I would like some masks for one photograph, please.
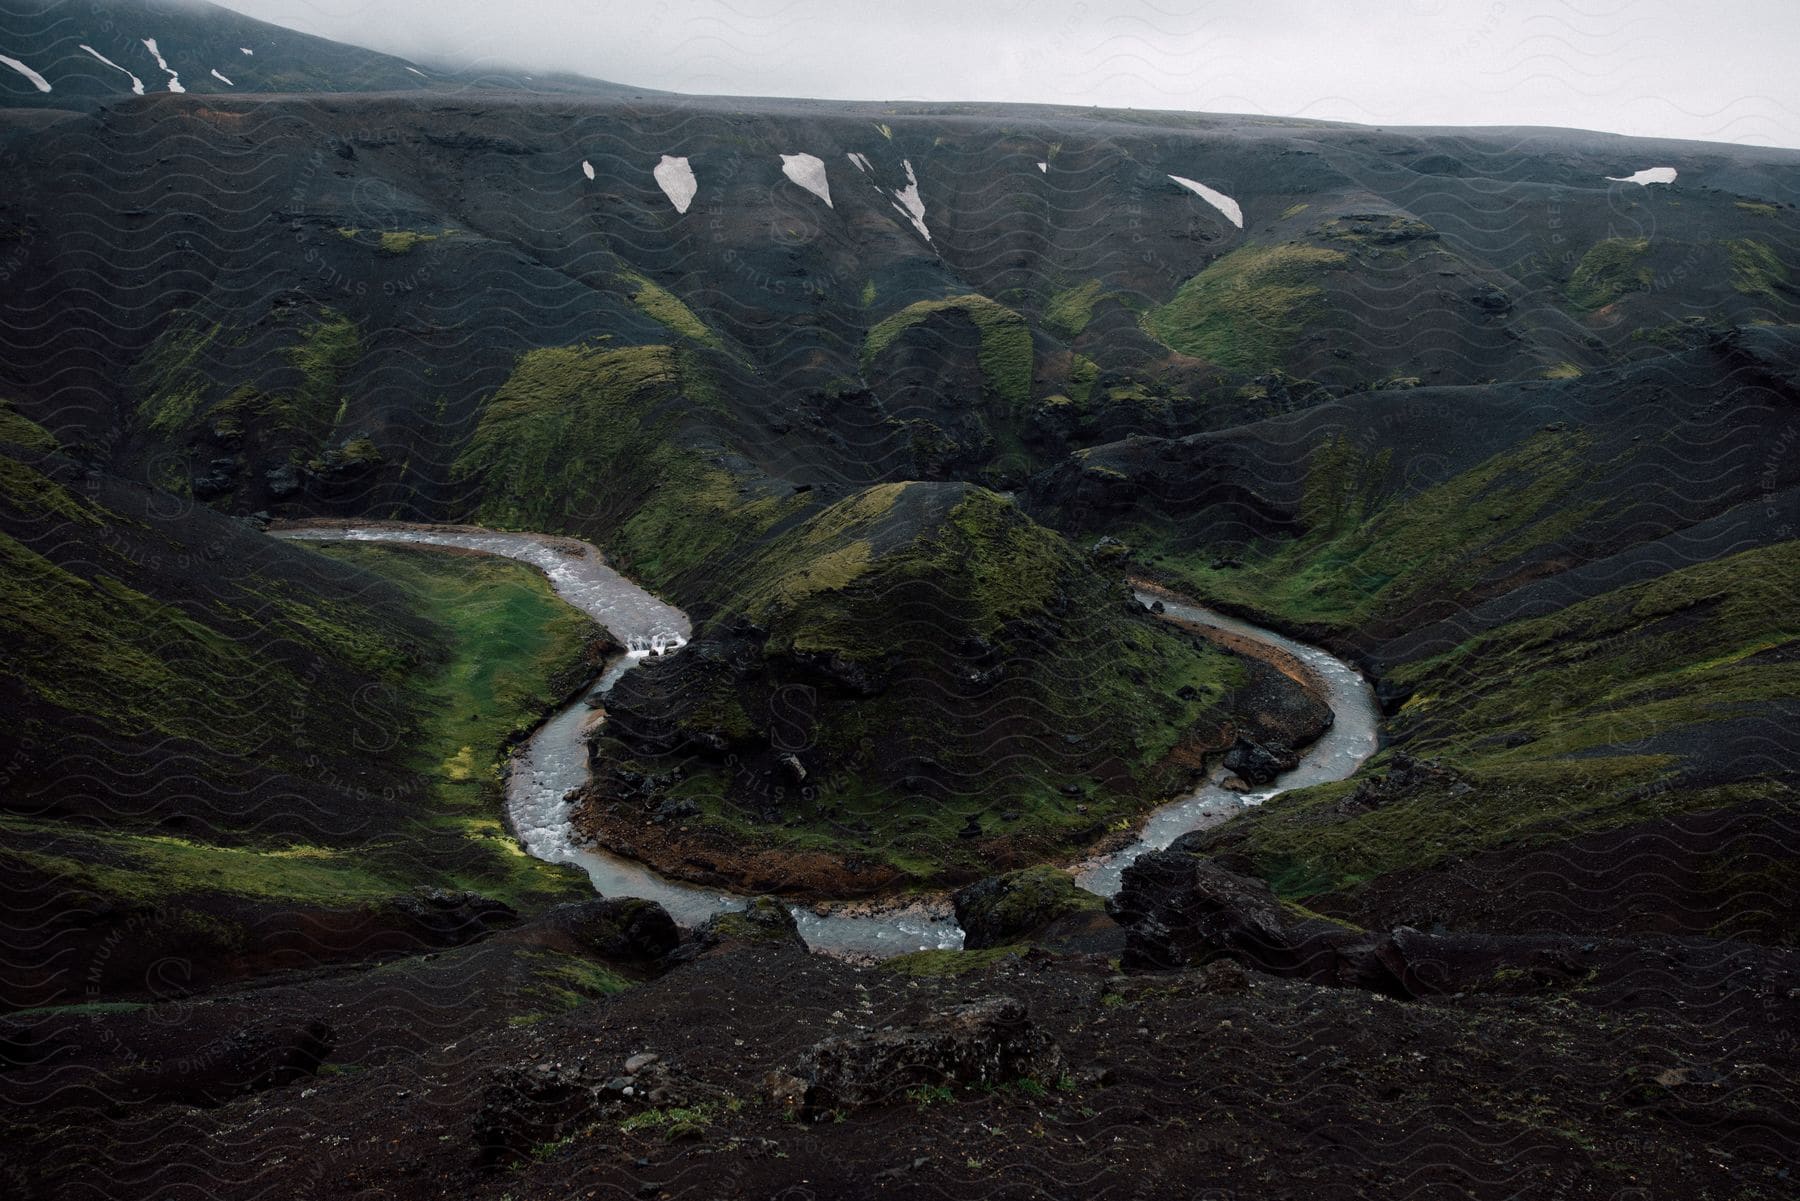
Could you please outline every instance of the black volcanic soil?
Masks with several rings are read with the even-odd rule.
[[[6,1175],[15,1196],[406,1197],[847,1197],[1038,1196],[1349,1198],[1379,1195],[1784,1197],[1800,1136],[1783,1102],[1799,1064],[1788,1024],[1800,981],[1794,954],[1696,939],[1572,943],[1581,974],[1560,984],[1502,978],[1469,993],[1421,1003],[1273,979],[1222,962],[1179,974],[1118,977],[1103,958],[1029,953],[953,979],[856,968],[776,943],[726,943],[618,996],[545,1017],[530,1002],[532,973],[555,940],[515,934],[440,956],[128,1014],[12,1018],[5,1028]],[[1013,996],[1059,1045],[1069,1070],[1049,1088],[958,1089],[796,1123],[766,1099],[764,1078],[823,1038],[922,1021],[958,1001]],[[485,1095],[498,1079],[624,1076],[628,1056],[658,1054],[633,1091],[597,1109],[551,1104],[542,1141],[484,1165],[474,1127]],[[270,1045],[329,1041],[322,1072],[227,1100],[120,1093],[131,1057],[196,1080],[244,1030]]]

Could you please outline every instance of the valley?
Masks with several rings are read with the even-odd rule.
[[[1781,1196],[1791,1193],[1800,884],[1800,151],[1530,127],[1434,128],[1101,107],[695,96],[486,66],[455,70],[306,36],[204,4],[29,0],[0,13],[0,1106],[0,1182],[23,1197],[1027,1196]]]

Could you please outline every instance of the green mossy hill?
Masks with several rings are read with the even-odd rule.
[[[362,335],[354,318],[333,309],[322,307],[280,317],[272,341],[245,350],[252,331],[228,329],[229,315],[210,316],[192,309],[177,315],[139,362],[132,381],[139,397],[137,417],[151,433],[167,438],[191,436],[204,428],[227,440],[249,435],[256,444],[298,453],[320,448],[348,405],[343,382],[363,356]]]
[[[1103,911],[1105,903],[1096,895],[1080,888],[1071,874],[1054,866],[1040,866],[985,880],[960,891],[954,897],[958,922],[965,931],[965,947],[972,950],[1008,945],[1026,941],[1054,921],[1076,914]]]
[[[615,347],[602,344],[539,349],[521,356],[507,382],[488,400],[476,431],[454,467],[458,477],[479,484],[481,498],[472,516],[485,523],[521,529],[576,532],[600,539],[622,567],[653,588],[679,593],[682,582],[696,575],[719,576],[718,557],[740,549],[780,519],[797,502],[773,495],[745,495],[747,478],[722,465],[717,451],[694,439],[694,418],[713,400],[713,380],[696,356],[662,345]]]
[[[1240,564],[1219,565],[1194,557],[1175,566],[1189,586],[1219,601],[1336,631],[1414,623],[1421,609],[1467,596],[1497,569],[1563,537],[1594,516],[1596,504],[1576,496],[1595,471],[1588,438],[1578,431],[1544,431],[1437,485],[1409,495],[1396,495],[1391,450],[1368,454],[1341,437],[1320,443],[1311,454],[1299,514],[1302,534],[1247,555]]]
[[[21,448],[28,451],[49,452],[57,450],[56,438],[41,426],[16,412],[13,402],[0,397],[0,445],[8,445]]]
[[[869,331],[863,346],[861,358],[865,372],[872,368],[883,353],[908,329],[943,311],[960,313],[974,323],[980,332],[980,365],[986,394],[1013,412],[1020,412],[1030,399],[1033,367],[1033,352],[1030,332],[1023,317],[1003,304],[977,293],[917,302],[882,320]]]
[[[1091,279],[1078,286],[1056,293],[1045,307],[1043,321],[1045,329],[1065,339],[1074,339],[1084,332],[1092,318],[1093,309],[1106,290],[1101,280]]]
[[[591,671],[593,626],[553,597],[546,581],[520,564],[358,548],[321,553],[268,538],[206,511],[181,510],[123,485],[83,481],[84,496],[67,486],[77,470],[53,459],[0,459],[0,631],[13,651],[0,666],[0,694],[12,719],[0,750],[14,767],[2,808],[22,879],[147,906],[202,892],[266,901],[332,905],[389,896],[422,885],[475,890],[525,906],[564,896],[574,888],[566,873],[525,858],[499,822],[499,760],[505,747]]]
[[[990,875],[995,857],[1029,863],[1084,844],[1172,790],[1181,775],[1169,755],[1191,732],[1217,739],[1224,720],[1221,701],[1240,676],[1231,659],[1148,618],[1090,559],[996,494],[965,484],[903,483],[867,488],[771,538],[688,651],[626,678],[615,694],[605,758],[631,779],[657,779],[631,803],[694,802],[706,827],[732,843],[864,857],[920,880]]]
[[[1296,339],[1323,302],[1322,273],[1345,265],[1349,258],[1340,251],[1295,243],[1272,246],[1245,246],[1220,258],[1183,284],[1169,303],[1144,314],[1146,331],[1174,350],[1206,360],[1229,372],[1251,375],[1282,367]]]
[[[1397,669],[1393,681],[1412,693],[1390,724],[1390,736],[1411,754],[1443,764],[1393,792],[1369,783],[1390,760],[1377,760],[1359,779],[1282,796],[1230,826],[1232,842],[1279,889],[1294,896],[1335,893],[1396,873],[1431,868],[1486,851],[1525,851],[1601,831],[1706,811],[1754,805],[1785,813],[1789,829],[1800,810],[1800,767],[1788,732],[1800,717],[1800,611],[1800,542],[1790,541],[1685,568],[1545,616],[1500,626],[1443,654]],[[1725,891],[1715,919],[1730,926],[1738,909],[1765,904],[1765,893]],[[1666,888],[1682,885],[1672,866]]]

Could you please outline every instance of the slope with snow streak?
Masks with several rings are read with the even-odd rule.
[[[1169,179],[1200,196],[1226,217],[1240,230],[1244,227],[1243,213],[1239,204],[1235,199],[1194,180],[1170,174]]]
[[[686,214],[697,193],[698,185],[688,159],[664,154],[652,173],[656,181],[679,214]]]
[[[6,55],[0,54],[0,63],[16,71],[32,83],[40,92],[47,93],[51,92],[52,88],[48,81],[39,73],[21,61]]]
[[[1631,183],[1646,186],[1653,184],[1674,184],[1679,174],[1674,167],[1662,166],[1643,169],[1625,177],[1604,177],[1608,182]]]
[[[159,68],[169,75],[168,90],[172,93],[185,93],[186,89],[181,83],[177,72],[169,66],[159,49],[157,39],[152,37],[142,39],[143,44],[155,59]]]
[[[822,199],[829,207],[833,207],[825,165],[821,159],[813,155],[804,153],[790,155],[785,153],[780,155],[784,174],[788,179]]]
[[[126,75],[131,81],[131,91],[136,95],[145,95],[145,87],[142,81],[133,73],[104,56],[91,46],[84,43],[78,47],[103,64]]]

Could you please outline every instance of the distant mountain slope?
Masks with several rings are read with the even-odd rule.
[[[539,91],[610,92],[628,90],[603,82],[562,75],[528,78],[499,74],[450,74],[389,55],[300,33],[200,0],[12,0],[0,10],[0,54],[18,65],[0,60],[0,104],[82,109],[136,95],[171,93],[211,95],[302,92],[414,92],[453,87],[525,87]]]

